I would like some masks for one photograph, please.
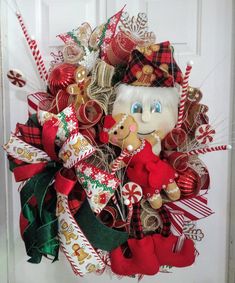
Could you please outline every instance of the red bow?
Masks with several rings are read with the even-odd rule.
[[[106,117],[105,115],[104,124],[103,131],[101,131],[100,136],[100,141],[104,143],[108,143],[109,139],[108,130],[110,130],[116,123],[116,122],[111,115],[107,115]]]

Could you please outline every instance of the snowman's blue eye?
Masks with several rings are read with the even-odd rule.
[[[161,113],[162,111],[162,106],[160,101],[154,101],[151,106],[151,110],[150,108],[151,113]]]
[[[134,102],[131,107],[131,113],[133,114],[138,113],[142,113],[143,112],[143,108],[141,103],[139,102]]]

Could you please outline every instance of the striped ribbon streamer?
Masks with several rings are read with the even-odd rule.
[[[30,94],[27,97],[28,106],[28,110],[29,116],[33,114],[36,114],[39,108],[44,110],[48,110],[46,109],[50,107],[48,106],[51,105],[52,97],[48,94],[45,92],[38,92]]]
[[[186,238],[187,237],[183,234],[181,235],[180,235],[174,248],[174,252],[176,252],[176,253],[181,251],[182,248],[185,240]]]
[[[183,229],[185,221],[184,213],[182,211],[178,211],[170,209],[169,210],[171,221],[171,231],[173,235],[177,236],[181,236],[183,232]]]
[[[195,221],[209,216],[214,213],[207,205],[207,201],[206,197],[202,196],[198,196],[193,198],[187,199],[181,199],[180,201],[170,202],[166,204],[164,206],[170,210],[182,211],[184,213],[185,221]]]

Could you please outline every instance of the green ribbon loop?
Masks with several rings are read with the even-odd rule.
[[[47,170],[31,178],[24,186],[21,190],[20,194],[22,213],[24,217],[28,221],[28,225],[23,232],[23,241],[24,239],[27,254],[30,258],[28,261],[32,263],[40,263],[42,256],[50,255],[50,256],[54,257],[54,261],[58,259],[59,243],[57,236],[58,226],[56,214],[56,194],[49,202],[45,202],[45,198],[51,187],[52,182],[56,173],[61,167],[61,165],[52,162],[47,166]]]
[[[110,251],[116,248],[127,241],[128,237],[128,233],[127,232],[115,230],[106,226],[99,221],[93,213],[87,200],[86,200],[75,216],[75,218],[79,226],[80,227],[90,243],[91,243],[93,247],[101,249],[106,251]]]

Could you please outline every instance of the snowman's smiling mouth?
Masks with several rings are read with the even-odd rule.
[[[153,131],[146,133],[144,133],[136,132],[140,135],[148,135],[153,133],[154,132],[156,131],[154,130]]]

